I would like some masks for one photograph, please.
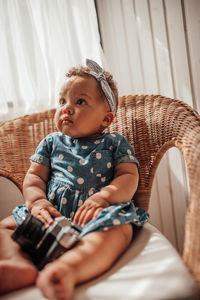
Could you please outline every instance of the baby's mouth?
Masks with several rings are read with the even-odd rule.
[[[62,123],[65,124],[71,124],[74,122],[69,118],[71,117],[66,116],[62,116],[61,119]]]

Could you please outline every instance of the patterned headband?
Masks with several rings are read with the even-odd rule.
[[[84,72],[87,73],[91,75],[96,78],[96,79],[100,84],[102,90],[106,98],[110,108],[111,112],[115,113],[116,111],[116,100],[113,92],[108,83],[104,74],[103,75],[103,70],[97,63],[92,60],[88,59],[86,59],[86,65],[92,70],[90,71]]]

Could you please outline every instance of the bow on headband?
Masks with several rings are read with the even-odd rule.
[[[85,72],[96,78],[96,79],[100,84],[102,90],[105,95],[105,96],[110,107],[111,112],[115,113],[116,111],[116,100],[113,92],[108,83],[104,74],[103,75],[103,70],[95,61],[88,59],[86,59],[86,65],[92,70],[87,72]]]

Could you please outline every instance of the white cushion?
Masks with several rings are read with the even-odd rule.
[[[112,268],[103,275],[96,279],[81,285],[76,288],[73,300],[142,300],[146,299],[151,300],[169,300],[174,299],[187,300],[198,300],[198,288],[193,278],[185,266],[177,252],[164,236],[152,225],[146,224],[142,229],[138,230],[132,243],[125,253],[121,257]],[[1,300],[44,300],[39,290],[35,287],[29,287],[0,297]]]

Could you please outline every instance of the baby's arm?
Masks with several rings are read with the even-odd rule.
[[[115,173],[114,178],[111,183],[107,186],[103,187],[100,191],[88,198],[85,202],[79,209],[76,214],[74,218],[74,222],[78,223],[80,226],[84,226],[91,218],[95,218],[103,208],[110,206],[108,205],[124,203],[130,201],[135,193],[138,185],[139,178],[137,165],[133,163],[119,163],[115,168]]]
[[[25,202],[27,207],[31,213],[33,215],[45,223],[47,226],[54,222],[52,217],[57,217],[61,215],[47,199],[46,196],[46,184],[48,180],[50,170],[47,166],[35,162],[31,162],[31,165],[25,177],[23,185],[23,194]]]

